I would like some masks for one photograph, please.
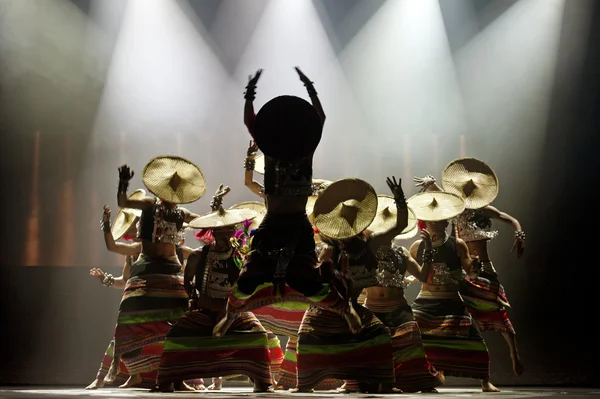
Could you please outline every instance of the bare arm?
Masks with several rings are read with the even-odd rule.
[[[255,194],[264,199],[264,187],[258,182],[253,179],[254,175],[256,153],[258,152],[258,147],[255,142],[251,139],[247,152],[247,156],[244,163],[244,185],[248,188]]]
[[[127,255],[124,267],[123,265],[122,276],[114,278],[111,274],[105,272],[98,268],[94,268],[90,270],[90,275],[94,277],[101,283],[108,287],[110,287],[123,290],[130,276],[130,269],[133,262],[133,257]]]
[[[141,243],[121,243],[115,242],[111,231],[110,216],[111,213],[110,208],[104,205],[103,211],[103,215],[101,225],[103,232],[105,243],[107,250],[126,256],[137,256],[141,251]]]
[[[180,208],[183,210],[184,216],[184,220],[187,224],[188,223],[195,219],[199,217],[200,215],[194,213],[185,208]]]
[[[320,118],[322,125],[324,124],[326,117],[323,108],[313,84],[313,82],[308,79],[300,69],[296,65],[295,69],[298,74],[300,79],[304,84],[307,90],[313,106]]]
[[[154,203],[154,199],[149,197],[145,197],[141,199],[137,200],[132,200],[128,198],[127,193],[129,182],[134,175],[134,173],[126,164],[118,168],[119,174],[119,183],[117,197],[117,203],[119,207],[124,208],[138,209],[142,210],[150,208]]]
[[[427,275],[423,275],[422,271],[423,269],[417,262],[413,256],[403,248],[402,249],[406,258],[406,270],[420,281],[426,283]],[[417,248],[418,250],[418,245]]]
[[[245,100],[244,111],[244,123],[252,137],[254,137],[254,123],[256,115],[254,110],[253,103],[255,96],[256,85],[259,79],[263,69],[259,69],[256,73],[254,77],[249,76],[249,81],[246,87],[246,91],[244,95]]]
[[[396,223],[393,227],[385,231],[370,235],[369,240],[372,246],[372,248],[375,252],[380,247],[384,245],[389,245],[390,242],[405,229],[408,223],[408,210],[405,197],[401,185],[401,179],[396,180],[396,178],[392,176],[391,178],[387,177],[386,181],[395,199],[397,212]]]
[[[470,273],[478,268],[474,264],[479,260],[476,258],[471,258],[469,250],[467,244],[461,239],[457,238],[457,251],[463,268],[465,272]]]
[[[496,208],[489,205],[483,209],[484,214],[490,218],[496,219],[508,224],[512,225],[515,231],[515,236],[513,244],[511,251],[516,253],[517,259],[519,259],[523,256],[525,248],[525,234],[522,229],[521,225],[517,219],[510,215],[504,212],[502,212]]]
[[[418,250],[420,246],[421,242],[423,242],[425,246],[425,250],[423,254],[423,262],[420,273],[420,277],[415,275],[421,281],[426,284],[430,284],[428,281],[435,254],[433,250],[431,237],[427,230],[424,229],[420,231],[421,240],[416,241],[411,247],[410,250],[410,254],[414,261],[418,256]],[[407,269],[408,271],[408,264]]]

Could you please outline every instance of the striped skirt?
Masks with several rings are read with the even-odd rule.
[[[421,290],[412,306],[414,315],[420,329],[426,354],[429,361],[437,370],[444,371],[445,376],[451,376],[484,379],[489,379],[489,355],[486,344],[477,326],[468,312],[458,292],[438,292]]]
[[[183,315],[187,305],[187,295],[183,285],[183,279],[181,275],[157,274],[149,274],[130,278],[127,282],[120,306],[115,334],[115,354],[120,356],[125,364],[130,375],[152,372],[158,369],[163,349],[164,340],[170,327],[169,322],[173,322]]]
[[[101,364],[96,376],[96,380],[104,380],[112,364],[114,353],[114,340],[110,342],[110,343],[104,354]],[[110,385],[118,386],[126,382],[130,376],[126,366],[122,358],[119,363],[119,370],[114,381]],[[141,373],[142,382],[140,386],[150,388],[154,387],[157,374],[157,370],[147,373]]]
[[[344,380],[355,380],[362,383],[394,383],[394,368],[392,356],[392,344],[390,334],[382,322],[367,309],[355,304],[355,309],[361,319],[363,327],[359,334],[352,334],[344,318],[331,311],[311,306],[306,312],[299,330],[297,352],[298,389],[309,389],[313,388],[322,381],[328,378]]]
[[[415,320],[411,307],[405,301],[377,299],[373,298],[366,301],[366,307],[374,313],[389,329],[392,341],[395,378],[395,387],[399,388],[405,392],[415,392],[425,390],[431,390],[443,383],[443,379],[439,372],[431,365],[427,358],[418,324]]]
[[[172,382],[194,378],[209,378],[215,376],[223,377],[243,374],[254,380],[271,384],[271,375],[267,333],[260,323],[252,313],[246,312],[239,314],[223,338],[216,338],[212,337],[212,331],[219,318],[219,313],[201,310],[194,310],[187,313],[173,325],[166,339],[157,379],[159,385]]]
[[[298,331],[305,313],[309,306],[308,304],[301,302],[287,302],[257,309],[253,312],[265,328],[279,335],[288,337],[284,355],[281,364],[277,380],[277,389],[292,389],[296,387],[297,383],[297,356],[296,351],[298,336]],[[334,379],[328,379],[323,381],[314,388],[317,390],[331,390],[341,386],[342,381]],[[274,376],[273,367],[273,357],[272,360],[272,371]]]
[[[503,286],[499,282],[497,274],[492,271],[481,271],[477,277],[473,278],[466,276],[462,284],[460,292],[463,299],[468,310],[477,323],[481,331],[490,331],[507,332],[515,334],[514,328],[508,316],[506,309],[510,305]]]

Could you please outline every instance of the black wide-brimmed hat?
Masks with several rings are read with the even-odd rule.
[[[320,142],[322,131],[322,123],[318,114],[312,105],[304,99],[294,96],[284,95],[272,99],[261,108],[256,117],[254,125],[254,139],[260,150],[267,156],[281,160],[291,160],[301,158],[312,154]]]

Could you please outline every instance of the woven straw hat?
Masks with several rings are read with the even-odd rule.
[[[261,154],[255,157],[255,166],[254,170],[256,173],[263,174],[264,176],[265,170],[265,159],[264,154]]]
[[[189,224],[189,228],[200,229],[214,229],[238,225],[247,220],[252,220],[257,217],[257,212],[248,208],[248,207],[241,209],[233,209],[225,210],[222,205],[222,200],[225,195],[230,192],[230,188],[221,184],[214,195],[211,204],[213,211],[192,220]]]
[[[263,154],[281,160],[290,160],[304,157],[313,153],[317,147],[320,141],[323,127],[320,118],[312,104],[301,98],[294,96],[285,95],[274,98],[265,104],[257,113],[254,124],[254,137],[256,143]]]
[[[357,235],[364,231],[372,222],[377,212],[377,194],[371,185],[363,180],[352,178],[347,178],[335,182],[330,185],[318,196],[313,209],[314,223],[320,234],[336,239],[346,239]]]
[[[136,221],[137,218],[141,216],[142,211],[138,209],[125,208],[121,208],[117,214],[111,229],[111,233],[114,240],[120,239],[130,228]],[[138,200],[143,198],[147,195],[144,189],[138,189],[131,193],[128,197],[129,200]]]
[[[256,229],[260,224],[264,218],[266,214],[266,208],[264,202],[252,201],[245,201],[232,206],[228,210],[248,210],[256,212],[256,218],[252,219],[252,223],[249,228],[249,230]]]
[[[454,194],[440,191],[441,192],[429,192],[419,193],[408,199],[407,204],[414,212],[417,219],[424,221],[439,221],[451,219],[464,211],[465,207],[465,203],[462,198]]]
[[[312,179],[315,194],[308,197],[306,208],[306,213],[308,217],[312,224],[313,222],[313,211],[315,203],[320,193],[322,193],[327,187],[333,183],[332,181],[321,179]]]
[[[461,158],[453,161],[447,165],[442,174],[442,186],[444,191],[455,194],[463,198],[467,209],[478,209],[487,206],[495,199],[498,194],[499,186],[497,177],[493,170],[486,164],[482,161],[472,158]]]
[[[199,199],[206,192],[206,185],[204,177],[200,169],[194,164],[183,158],[175,156],[160,156],[153,159],[144,167],[142,179],[148,190],[161,199],[176,204],[185,204],[193,202]]]
[[[397,215],[397,209],[394,198],[388,195],[378,195],[378,200],[377,213],[374,220],[368,228],[368,229],[374,233],[378,233],[388,231],[396,225]],[[401,235],[411,232],[417,225],[417,220],[413,211],[408,207],[408,223],[407,225],[400,234]]]

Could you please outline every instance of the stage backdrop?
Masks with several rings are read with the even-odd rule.
[[[181,155],[200,165],[208,184],[207,194],[188,208],[199,213],[207,212],[212,194],[222,182],[233,189],[224,199],[225,206],[257,198],[243,186],[243,163],[249,136],[242,122],[243,90],[249,73],[265,68],[257,89],[256,109],[277,94],[307,95],[292,66],[299,64],[316,85],[327,116],[323,138],[315,155],[314,177],[332,180],[355,176],[369,181],[379,193],[388,194],[385,176],[401,176],[407,197],[416,193],[411,177],[432,174],[438,178],[447,162],[468,155],[485,160],[498,174],[501,191],[494,205],[519,219],[527,235],[525,258],[518,260],[510,252],[514,233],[509,226],[495,224],[501,235],[491,243],[491,254],[512,305],[510,312],[526,372],[519,379],[512,375],[507,346],[499,334],[485,333],[491,356],[492,383],[500,385],[599,385],[594,319],[596,314],[595,219],[599,161],[600,3],[580,0],[464,1],[258,1],[156,2],[157,9],[137,1],[64,1],[48,2],[4,1],[0,6],[1,85],[0,98],[2,217],[0,284],[1,309],[0,384],[86,384],[92,381],[112,334],[120,298],[119,290],[105,288],[88,275],[93,266],[119,276],[123,259],[105,250],[99,223],[104,203],[116,211],[117,167],[127,162],[136,172],[129,189],[142,188],[141,172],[148,159],[163,154]],[[412,285],[406,294],[412,301],[419,287]],[[192,232],[188,233],[186,245],[196,247]],[[478,382],[448,379],[450,384]]]

